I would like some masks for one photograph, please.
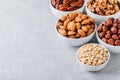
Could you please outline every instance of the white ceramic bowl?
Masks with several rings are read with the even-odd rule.
[[[96,28],[96,36],[99,43],[107,48],[108,48],[111,53],[120,53],[120,46],[114,46],[106,43],[102,41],[98,35],[98,32]],[[98,27],[103,24],[102,22]]]
[[[83,13],[84,8],[85,4],[85,0],[84,1],[84,2],[83,6],[77,9],[78,10],[68,11],[61,11],[54,8],[51,3],[51,0],[50,0],[49,4],[52,12],[57,18],[59,18],[64,15],[70,12],[76,12],[77,11]]]
[[[71,46],[80,46],[90,41],[93,37],[96,31],[96,26],[97,28],[96,24],[95,27],[94,32],[90,35],[86,37],[82,38],[72,39],[74,38],[69,38],[65,37],[58,32],[56,28],[55,26],[55,29],[58,36],[66,45]]]
[[[108,16],[104,16],[96,14],[90,11],[87,7],[87,5],[85,6],[87,14],[87,15],[94,19],[98,25],[99,24],[102,23],[102,22],[111,17],[115,18],[119,18],[120,16],[120,11],[119,11],[116,13],[112,15]]]
[[[92,66],[85,64],[81,62],[80,61],[77,56],[78,54],[79,49],[80,49],[84,46],[82,46],[78,49],[76,53],[76,57],[81,66],[85,68],[85,70],[92,71],[98,71],[104,68],[107,64],[110,58],[110,53],[108,49],[103,46],[99,44],[97,45],[99,45],[108,50],[108,56],[109,54],[108,59],[105,63],[104,63],[98,66]],[[88,43],[91,44],[95,44],[97,43]]]

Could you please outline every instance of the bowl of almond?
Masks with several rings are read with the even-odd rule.
[[[88,15],[94,19],[97,23],[98,24],[102,23],[104,21],[110,17],[119,18],[120,16],[120,0],[88,0],[86,7],[86,11]]]
[[[59,18],[60,17],[66,14],[67,13],[77,11],[83,12],[84,7],[85,3],[85,1],[83,0],[50,0],[49,4],[50,2],[50,7],[52,12],[55,16]]]
[[[71,12],[73,13],[69,13],[61,17],[58,21],[55,28],[57,34],[60,39],[66,44],[70,46],[79,46],[84,44],[91,40],[95,33],[96,25],[94,19],[91,18],[85,14],[83,14],[79,12]]]
[[[76,53],[76,57],[78,61],[81,65],[82,66],[87,70],[90,71],[98,71],[104,68],[107,64],[110,58],[110,53],[108,49],[103,46],[99,44],[93,43],[88,43],[90,44],[86,44],[82,46],[78,49]]]

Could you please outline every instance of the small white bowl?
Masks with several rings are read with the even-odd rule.
[[[102,23],[102,22],[111,17],[115,18],[119,18],[120,16],[120,10],[116,13],[112,15],[106,16],[99,15],[92,12],[87,8],[87,4],[85,7],[86,9],[87,15],[94,19],[98,25],[99,24]]]
[[[108,48],[111,53],[120,53],[120,46],[115,46],[108,44],[101,40],[99,36],[98,37],[98,32],[96,28],[96,36],[99,43],[107,48]],[[103,24],[102,22],[98,27]]]
[[[51,1],[51,0],[50,1],[49,3],[52,13],[58,18],[70,12],[78,12],[76,11],[83,13],[85,4],[85,0],[84,1],[84,2],[83,6],[77,9],[78,10],[68,11],[62,11],[58,10],[52,6]]]
[[[85,64],[81,62],[80,61],[77,56],[78,54],[79,49],[80,49],[84,46],[82,46],[78,49],[76,53],[76,57],[78,61],[81,65],[82,66],[86,69],[84,70],[93,71],[98,71],[104,68],[107,64],[110,58],[110,53],[108,49],[103,46],[99,44],[96,45],[99,45],[108,50],[108,56],[109,54],[108,59],[105,63],[104,63],[98,66],[92,66]],[[97,44],[95,43],[88,43],[91,44]]]
[[[79,38],[75,39],[71,38],[68,38],[62,35],[57,31],[56,27],[55,26],[55,30],[58,36],[66,45],[71,46],[80,46],[90,41],[93,37],[96,31],[96,27],[97,27],[95,23],[95,28],[93,33],[88,36],[87,36],[83,38]]]

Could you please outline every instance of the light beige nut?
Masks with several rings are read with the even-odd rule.
[[[67,26],[68,30],[74,31],[75,29],[75,23],[73,22],[69,22]]]
[[[84,20],[83,20],[81,24],[83,25],[90,24],[90,20],[88,19]]]
[[[67,27],[63,26],[59,26],[60,29],[67,30]]]
[[[67,18],[67,16],[63,16],[59,19],[62,21],[65,21]]]
[[[71,20],[67,19],[64,21],[64,26],[67,27],[67,26],[70,21]]]

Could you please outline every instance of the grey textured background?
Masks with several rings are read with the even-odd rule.
[[[50,10],[48,2],[50,2],[47,0],[0,0],[0,80],[120,80],[120,54],[111,54],[111,58],[109,63],[108,64],[102,71],[96,72],[90,72],[86,71],[80,66],[75,57],[75,53],[78,48],[79,47],[73,47],[65,46],[62,42],[57,36],[54,29],[57,20]],[[90,42],[96,42],[96,40],[95,39]]]

